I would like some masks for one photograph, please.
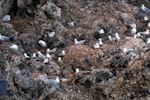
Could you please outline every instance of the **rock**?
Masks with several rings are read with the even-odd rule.
[[[7,86],[7,81],[5,80],[0,80],[0,96],[7,95],[7,89],[6,84]]]
[[[130,60],[132,62],[130,57],[124,57],[118,56],[114,58],[113,59],[111,65],[112,68],[125,68],[129,66]]]
[[[8,14],[11,9],[12,9],[13,5],[12,4],[16,1],[14,0],[3,0],[1,1],[0,2],[0,18],[5,15]]]
[[[28,5],[31,5],[32,4],[32,0],[17,0],[17,6],[20,8],[24,8]]]
[[[72,65],[72,66],[80,68],[80,67],[84,68],[84,66],[86,70],[88,69],[85,67],[89,67],[87,66],[91,67],[88,65],[94,65],[92,66],[96,65],[97,67],[97,63],[96,59],[98,59],[99,55],[103,55],[103,53],[100,49],[98,50],[94,50],[89,47],[85,45],[71,45],[70,48],[69,46],[65,56],[64,57],[64,61],[68,64]]]
[[[59,65],[58,65],[54,62],[52,61],[48,64],[43,66],[43,68],[42,68],[44,72],[48,74],[49,75],[53,75],[58,74],[59,75],[60,74],[60,70]]]
[[[127,48],[128,49],[133,48],[138,50],[139,49],[144,49],[142,48],[146,46],[146,44],[143,40],[139,38],[135,39],[134,38],[126,42],[121,46],[120,47],[120,48],[123,52],[123,48]]]
[[[43,6],[42,7],[43,11],[45,11],[48,18],[57,18],[61,16],[61,8],[57,7],[55,4],[48,2],[47,3],[47,4]]]

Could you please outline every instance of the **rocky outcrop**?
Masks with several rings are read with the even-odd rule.
[[[16,0],[1,0],[0,3],[0,18],[5,15],[9,13],[10,9],[12,9],[13,5],[15,1]]]
[[[9,99],[26,100],[30,99],[35,100],[110,100],[116,99],[123,100],[150,100],[150,94],[150,51],[149,42],[146,41],[149,39],[149,34],[136,34],[133,36],[130,31],[132,24],[136,24],[137,32],[142,32],[149,28],[148,24],[150,20],[142,20],[146,15],[149,19],[149,14],[145,13],[139,6],[134,6],[122,2],[130,2],[127,0],[89,0],[85,1],[81,0],[14,0],[14,7],[12,6],[1,14],[10,14],[11,19],[7,21],[3,21],[0,25],[0,99],[4,100]],[[40,39],[46,46],[41,47],[41,42],[39,43]],[[9,4],[3,0],[4,1],[0,1],[1,5],[4,3]],[[101,29],[105,32],[100,32]],[[1,10],[4,9],[2,5]],[[12,8],[16,8],[11,10],[9,9]]]

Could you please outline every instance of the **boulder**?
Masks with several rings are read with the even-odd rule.
[[[4,0],[0,1],[0,18],[9,13],[9,12],[13,6],[13,4],[15,0]]]
[[[58,7],[54,4],[50,2],[47,2],[46,4],[42,6],[42,9],[46,14],[48,18],[56,18],[61,16],[61,8]]]

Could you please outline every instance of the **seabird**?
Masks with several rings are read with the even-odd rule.
[[[74,23],[75,22],[68,22],[68,25],[72,27],[75,26]]]
[[[49,85],[53,87],[60,88],[59,86],[60,80],[58,76],[57,75],[56,79],[49,79],[48,84]]]
[[[30,55],[29,57],[27,53],[24,53],[24,57],[28,59],[30,58]]]
[[[75,44],[82,44],[86,41],[85,40],[81,40],[79,41],[76,39],[74,39]]]
[[[32,56],[34,58],[36,58],[36,53],[33,53]]]
[[[98,31],[99,34],[104,34],[104,32],[105,34],[104,29],[101,29],[99,30]]]
[[[150,27],[150,21],[148,24],[148,27]]]
[[[132,24],[126,24],[127,28],[136,28],[136,24],[134,23]]]
[[[46,47],[47,45],[45,41],[41,40],[39,40],[39,44],[43,47]]]
[[[75,71],[76,74],[80,73],[79,72],[79,68],[76,68]]]
[[[46,50],[47,53],[52,53],[56,52],[57,48],[54,48],[50,50],[48,47]]]
[[[101,47],[100,46],[99,43],[95,43],[93,46],[93,48],[97,49]]]
[[[144,21],[149,21],[149,18],[146,16],[144,16]]]
[[[10,49],[16,51],[18,51],[18,45],[14,44],[10,46]]]
[[[10,38],[6,36],[0,34],[0,41],[5,41],[6,42],[10,41]]]
[[[147,30],[143,32],[137,32],[144,35],[148,35],[149,33],[149,29],[145,29]]]
[[[116,40],[120,41],[119,40],[121,39],[118,33],[115,33],[115,36]]]
[[[147,44],[150,44],[150,38],[147,38]]]
[[[56,79],[55,79],[57,83],[60,83],[60,80],[58,76],[56,76]]]
[[[101,45],[103,45],[102,39],[100,37],[98,40],[98,44]]]
[[[147,14],[150,14],[150,9],[147,8],[147,6],[146,8],[144,4],[141,5],[141,10],[145,11]]]
[[[62,60],[61,57],[58,57],[58,62],[60,62],[61,64]]]
[[[47,57],[45,60],[44,58],[43,64],[46,64],[50,61]]]
[[[109,34],[108,38],[111,42],[112,40],[112,38]]]
[[[135,28],[133,28],[130,30],[131,34],[135,34],[137,31],[137,29]]]
[[[49,58],[47,59],[52,60],[52,56],[48,53],[46,53],[46,58]]]
[[[50,37],[54,37],[55,36],[55,32],[49,32],[46,34]]]
[[[36,53],[38,53],[38,57],[43,60],[47,59],[46,58],[46,56],[39,51]]]
[[[126,53],[133,51],[135,50],[131,48],[123,48],[123,52]]]
[[[11,19],[10,15],[5,15],[2,19],[2,21],[7,22],[11,20]]]
[[[61,57],[65,56],[65,50],[62,50],[60,54],[57,55],[59,56],[63,56]]]

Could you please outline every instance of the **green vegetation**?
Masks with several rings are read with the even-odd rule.
[[[5,36],[9,36],[8,31],[7,33],[3,27],[0,27],[0,34]]]

